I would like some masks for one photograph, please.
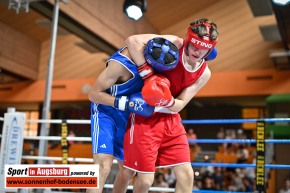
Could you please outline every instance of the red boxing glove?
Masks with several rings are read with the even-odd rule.
[[[169,80],[165,77],[159,74],[157,75],[153,75],[146,80],[142,89],[142,96],[143,98],[149,105],[154,106],[162,106],[169,107],[174,105],[174,101],[175,101],[172,95],[171,94],[170,88],[170,84]]]

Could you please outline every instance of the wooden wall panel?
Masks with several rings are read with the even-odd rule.
[[[161,0],[155,1],[157,0],[150,0],[146,1],[148,2],[147,10],[145,13],[145,18],[149,20],[153,25],[155,27],[160,31],[167,28],[184,19],[188,17],[188,15],[191,15],[198,12],[202,9],[206,8],[209,5],[211,5],[217,1],[215,0],[198,1],[194,0]]]
[[[290,89],[290,71],[276,71],[273,69],[264,69],[262,70],[249,70],[239,71],[219,72],[213,73],[211,78],[207,84],[197,95],[199,97],[219,97],[242,96],[253,96],[277,94],[282,94],[289,93]]]
[[[233,0],[220,0],[210,6],[206,7],[198,12],[194,13],[189,17],[161,31],[162,34],[174,34],[184,38],[186,31],[186,29],[191,21],[195,18],[207,17],[216,23],[220,31],[219,40],[217,46],[218,52],[218,56],[214,61],[210,62],[210,67],[213,72],[230,71],[245,70],[264,69],[275,68],[269,56],[269,50],[278,48],[283,46],[280,42],[268,42],[264,41],[262,35],[259,30],[259,25],[264,25],[275,24],[276,22],[274,15],[263,17],[254,17],[246,0],[241,0],[237,1]]]
[[[209,82],[195,97],[222,97],[245,96],[265,96],[273,94],[278,94],[289,93],[290,83],[290,72],[286,71],[281,72],[277,72],[273,70],[254,70],[256,71],[224,72],[218,72],[213,74]],[[44,100],[45,86],[45,80],[40,80],[32,83],[28,83],[10,84],[0,85],[0,100],[2,103],[25,102],[29,103],[34,102],[40,102]],[[84,78],[81,79],[54,80],[52,90],[51,100],[55,102],[60,101],[86,101],[88,100],[87,96],[88,92],[87,88],[95,82],[95,78]],[[261,77],[272,76],[272,78],[264,80],[262,79],[251,80],[251,77]]]
[[[0,22],[0,67],[12,73],[25,77],[29,79],[36,80],[37,76],[38,67],[39,61],[39,55],[40,45],[38,42],[23,34],[18,32],[5,24]]]
[[[21,11],[17,14],[15,10],[11,9],[11,10],[8,9],[8,5],[0,2],[0,21],[8,25],[17,31],[19,31],[32,39],[33,39],[39,42],[46,40],[50,38],[50,31],[39,25],[36,25],[36,21],[40,19],[44,19],[44,17],[38,13],[32,10],[31,10],[27,13],[23,11]]]
[[[45,87],[45,80],[38,80],[40,81],[35,81],[31,83],[24,83],[10,84],[0,85],[0,99],[1,103],[19,103],[23,102],[28,103],[38,103],[44,101]],[[92,85],[95,79],[76,79],[72,80],[66,79],[68,80],[57,80],[53,81],[52,88],[51,97],[51,101],[57,102],[70,101],[88,101],[88,90],[83,86]]]
[[[96,78],[99,74],[105,67],[105,61],[110,57],[104,53],[91,53],[75,45],[75,42],[83,41],[74,35],[67,35],[65,36],[58,36],[57,41],[55,53],[54,68],[53,78],[56,80],[63,79],[71,79],[95,77]],[[39,70],[39,74],[38,79],[46,79],[47,73],[47,68],[48,60],[50,52],[50,41],[46,41],[42,43],[41,49]]]

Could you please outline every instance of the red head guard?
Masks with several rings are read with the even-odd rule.
[[[211,24],[204,22],[205,23],[192,24],[189,28],[188,26],[185,42],[185,43],[187,47],[189,42],[190,43],[199,49],[206,50],[212,50],[215,46],[216,45],[218,40],[211,40],[210,37],[210,32]],[[191,27],[197,26],[202,24],[206,26],[207,32],[207,34],[201,38],[194,32],[192,31]]]

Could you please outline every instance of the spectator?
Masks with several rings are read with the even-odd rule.
[[[215,187],[213,179],[210,177],[208,176],[204,178],[203,183],[203,189],[206,190],[216,190]]]
[[[202,186],[201,181],[198,181],[194,180],[193,183],[193,190],[201,190],[199,189],[203,187]],[[200,184],[201,184],[201,185],[200,186]]]
[[[194,161],[194,158],[197,153],[196,154],[197,150],[197,144],[194,142],[187,142],[189,143],[190,151],[190,157],[191,161]],[[187,139],[189,140],[193,140],[197,139],[197,135],[195,133],[193,128],[189,128],[186,134],[187,135]]]
[[[217,134],[217,139],[225,139],[225,132],[224,127],[220,127],[219,132]]]
[[[73,130],[70,130],[68,136],[69,137],[75,137],[76,136]],[[74,141],[72,140],[68,140],[69,147],[74,144]]]
[[[175,187],[176,179],[175,175],[172,169],[173,168],[169,168],[167,173],[164,174],[165,180],[169,185],[170,188],[174,188]]]
[[[224,176],[223,169],[220,167],[215,167],[214,169],[213,178],[215,185],[216,190],[223,190],[223,189],[224,183],[223,185],[224,180]]]
[[[240,169],[238,167],[235,171],[234,173],[233,171],[231,178],[232,178],[232,182],[231,185],[230,185],[228,190],[231,191],[243,191],[243,176]]]
[[[249,152],[245,145],[246,144],[241,144],[238,146],[237,157],[237,163],[246,163],[248,160],[249,156]]]
[[[284,187],[281,189],[280,189],[279,193],[290,193],[290,179],[287,178],[284,183]]]
[[[196,133],[195,133],[193,128],[189,128],[187,132],[187,136],[188,140],[193,140],[197,139],[197,137]],[[194,146],[196,144],[193,142],[189,142],[189,144]]]
[[[156,173],[155,178],[153,183],[153,187],[156,187],[169,188],[169,184],[165,181],[165,178],[163,173],[158,173],[160,172]],[[152,191],[149,193],[167,193],[163,191],[161,192],[152,192]]]
[[[234,147],[232,143],[224,143],[224,153],[230,153],[230,154],[234,153]],[[225,139],[235,139],[236,137],[235,131],[233,130],[227,130],[226,133]]]
[[[255,169],[256,168],[245,168],[242,172],[244,173],[245,177],[251,180],[252,181],[254,181],[256,176]],[[252,161],[252,164],[256,164],[256,160],[255,157]]]
[[[254,188],[251,180],[245,177],[243,179],[244,190],[242,190],[246,192],[250,192],[254,191]]]
[[[196,188],[199,190],[202,189],[203,185],[202,181],[200,180],[196,180],[198,181],[194,180],[194,184],[196,184]]]
[[[238,129],[237,134],[237,139],[247,139],[247,138],[242,129]]]

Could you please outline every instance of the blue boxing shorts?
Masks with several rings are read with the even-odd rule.
[[[129,112],[121,111],[112,107],[102,105],[94,103],[91,103],[91,127],[92,149],[92,154],[110,154],[122,161],[124,160],[124,155],[123,146],[124,136],[129,115]]]

